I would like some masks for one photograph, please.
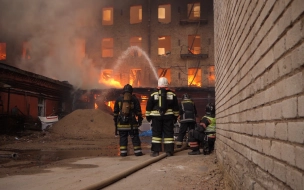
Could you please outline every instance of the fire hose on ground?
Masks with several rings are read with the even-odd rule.
[[[141,169],[166,157],[167,157],[166,153],[163,153],[156,157],[150,159],[137,165],[126,170],[117,174],[102,181],[98,183],[85,188],[82,190],[98,190],[108,186],[124,178]],[[187,145],[186,145],[181,148],[175,150],[174,153],[181,151],[185,149]]]
[[[18,156],[18,154],[17,153],[13,153],[11,154],[0,154],[0,158],[17,158]]]

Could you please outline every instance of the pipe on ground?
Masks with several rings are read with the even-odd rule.
[[[82,190],[98,190],[110,185],[121,179],[126,177],[139,170],[145,167],[162,159],[168,156],[164,153],[156,157],[150,159],[137,165],[126,170],[113,176],[106,179],[98,183],[85,188]],[[174,153],[178,152],[185,149],[186,147],[187,146],[182,146],[184,147],[175,150]]]

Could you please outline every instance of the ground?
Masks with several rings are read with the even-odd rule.
[[[102,187],[104,189],[219,189],[230,189],[227,181],[219,168],[215,153],[208,155],[201,155],[189,156],[186,149],[177,149],[176,153],[171,157],[166,157],[163,153],[157,158],[149,157],[150,149],[151,137],[141,137],[143,151],[146,155],[139,157],[134,156],[131,143],[129,147],[129,156],[122,158],[119,155],[118,137],[114,136],[113,122],[111,116],[101,111],[91,110],[80,110],[72,113],[45,131],[30,131],[26,130],[12,135],[0,135],[0,186],[6,189],[46,189],[94,189]],[[116,176],[123,176],[110,182],[104,183],[104,182]],[[136,168],[134,172],[132,168]],[[123,174],[127,171],[128,174]]]

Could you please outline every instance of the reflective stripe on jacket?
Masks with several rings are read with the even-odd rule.
[[[146,117],[153,116],[161,116],[160,111],[159,113],[160,107],[162,105],[158,105],[160,104],[159,97],[160,99],[159,92],[158,90],[151,94],[147,102],[146,109],[146,114],[145,112]],[[164,114],[165,115],[173,115],[176,117],[178,117],[179,113],[178,101],[175,93],[167,89],[166,88],[167,93],[166,91],[167,104],[166,106],[167,108]]]

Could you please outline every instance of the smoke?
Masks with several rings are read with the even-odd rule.
[[[22,46],[22,42],[27,41],[30,47],[29,55],[31,60],[17,59],[12,64],[22,69],[57,80],[63,81],[67,81],[76,88],[89,89],[100,88],[107,88],[107,84],[101,84],[98,82],[100,77],[100,69],[96,69],[93,65],[93,60],[83,53],[86,51],[82,48],[84,43],[90,43],[84,41],[87,36],[92,36],[92,31],[84,30],[81,26],[93,26],[100,22],[101,12],[101,6],[95,3],[99,1],[83,0],[0,0],[0,35],[7,40],[8,47],[11,42],[19,42],[14,51],[21,52]]]

